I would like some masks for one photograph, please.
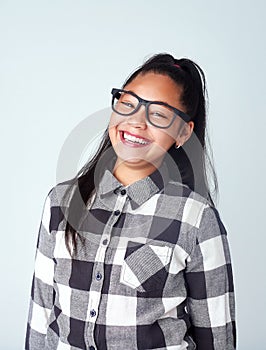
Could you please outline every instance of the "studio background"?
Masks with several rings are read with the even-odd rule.
[[[109,106],[112,87],[119,87],[130,73],[148,57],[158,52],[168,52],[177,57],[187,57],[196,61],[203,69],[206,75],[209,93],[209,129],[220,188],[219,211],[228,232],[233,263],[237,305],[238,350],[266,350],[265,331],[265,300],[266,292],[265,267],[265,225],[262,220],[265,216],[265,134],[265,83],[266,63],[265,34],[266,30],[265,17],[266,6],[264,1],[203,1],[158,0],[152,1],[108,1],[94,2],[82,0],[32,1],[10,1],[0,0],[0,88],[1,148],[1,278],[0,300],[1,304],[1,328],[0,350],[14,350],[23,348],[37,235],[45,196],[56,182],[56,171],[60,150],[67,137],[82,120],[97,111]],[[92,129],[99,130],[106,125],[97,125],[97,119],[92,118]]]

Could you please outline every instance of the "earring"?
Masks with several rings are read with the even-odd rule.
[[[179,145],[175,145],[175,149],[179,149],[182,145],[180,143]]]

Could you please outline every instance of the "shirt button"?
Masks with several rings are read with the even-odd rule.
[[[107,239],[104,239],[102,242],[103,245],[107,245],[108,241]]]
[[[126,193],[126,190],[124,189],[122,189],[121,192],[120,192],[123,197]]]
[[[94,346],[90,346],[89,349],[90,350],[95,350],[95,347]]]
[[[114,215],[119,216],[120,214],[120,210],[116,210],[114,213]]]
[[[93,308],[90,312],[90,316],[93,317],[97,316],[96,315],[96,312]]]
[[[97,271],[96,278],[98,281],[102,279],[102,275],[99,271],[98,273]]]

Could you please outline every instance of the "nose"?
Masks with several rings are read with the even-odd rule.
[[[127,121],[128,123],[129,124],[134,127],[137,128],[145,129],[147,126],[147,122],[146,115],[145,106],[142,105],[138,111],[132,115],[128,117]]]

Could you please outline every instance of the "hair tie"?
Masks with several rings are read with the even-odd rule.
[[[174,64],[175,67],[180,68],[181,68],[180,65],[176,64]]]

